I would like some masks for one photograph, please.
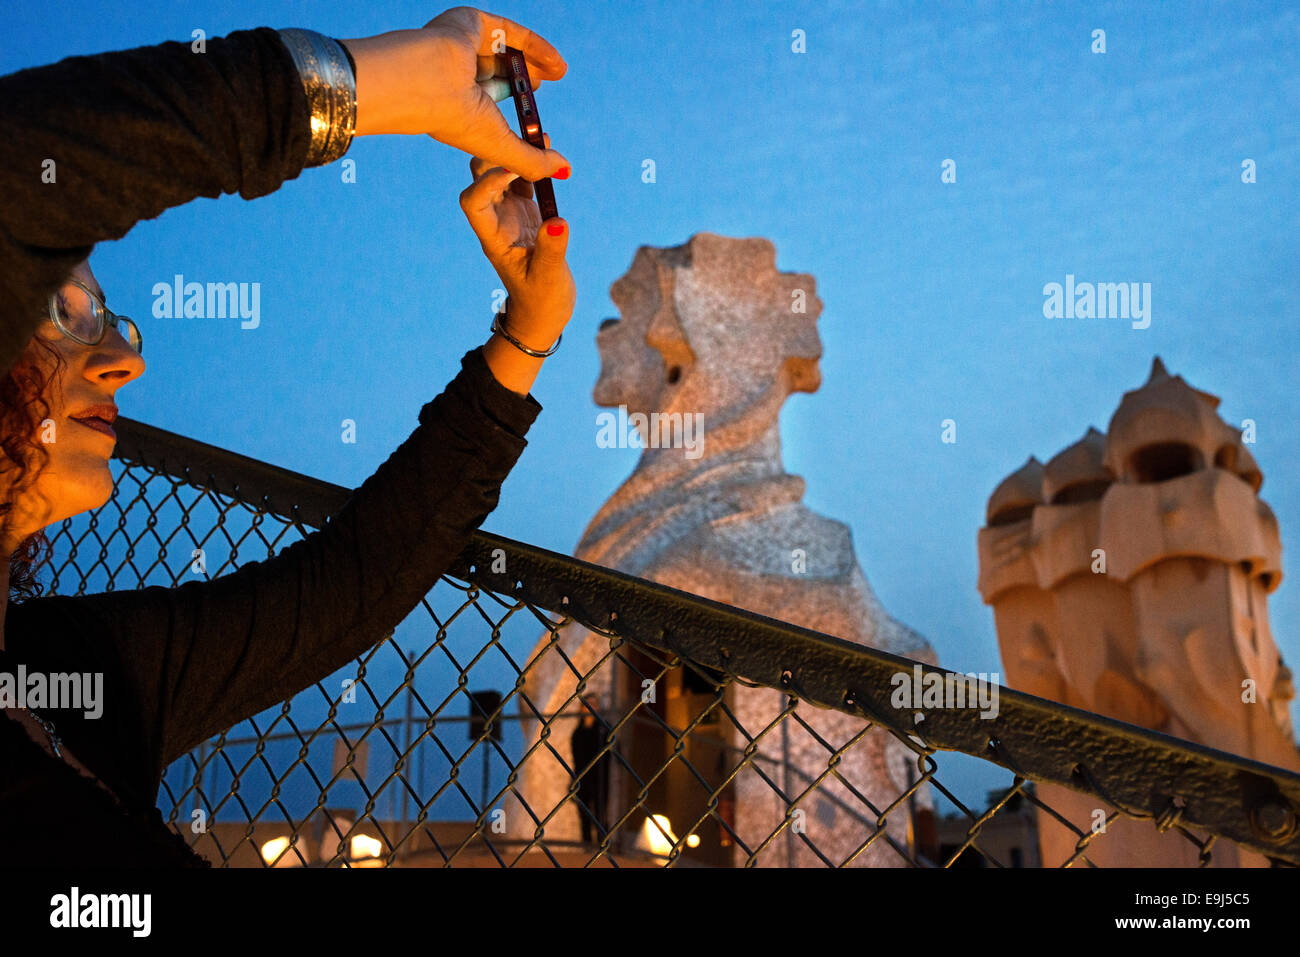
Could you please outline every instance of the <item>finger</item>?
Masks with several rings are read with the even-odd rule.
[[[546,281],[550,274],[564,268],[564,262],[567,250],[569,231],[567,221],[559,217],[555,217],[546,221],[540,226],[528,266],[528,275],[530,280],[536,278],[541,281]]]
[[[475,41],[475,49],[480,56],[494,55],[500,52],[499,40],[504,33],[504,44],[522,51],[529,67],[530,78],[553,80],[561,79],[567,70],[567,64],[553,46],[539,35],[510,19],[482,11],[474,11],[478,14],[479,28]]]
[[[489,170],[501,168],[480,157],[471,157],[470,166],[472,179],[476,181]],[[533,195],[533,188],[530,182],[520,177],[509,184],[508,191],[527,199],[531,199]]]
[[[521,196],[527,199],[532,199],[534,196],[534,188],[531,182],[525,179],[521,178],[511,185],[511,189]],[[543,132],[543,136],[545,144],[549,149],[551,144],[549,134]]]
[[[533,199],[534,195],[534,188],[532,182],[522,177],[514,181],[510,186],[510,190],[522,197],[526,199]],[[546,146],[549,150],[550,144],[550,135],[544,132],[543,135]]]
[[[508,185],[515,180],[516,174],[504,169],[494,169],[487,172],[460,194],[460,205],[469,223],[479,240],[490,261],[495,265],[500,261],[511,242],[499,231],[499,221],[495,207],[500,201]]]
[[[488,55],[476,55],[476,84],[490,86],[489,92],[498,100],[509,97],[511,93],[508,72],[505,67],[503,56],[495,54]],[[536,93],[547,80],[539,74],[538,68],[525,62],[525,68],[528,74],[531,87]],[[505,97],[497,97],[495,91],[499,89],[505,90]]]
[[[496,104],[512,100],[513,94],[509,80],[495,76],[484,79],[479,79],[475,81],[486,95],[490,97]],[[539,88],[540,83],[533,86],[534,92]]]
[[[525,199],[533,199],[533,188],[530,182],[520,176],[508,185],[507,191]],[[472,178],[475,182],[487,172],[494,169],[501,169],[481,157],[471,157],[470,166]]]
[[[482,93],[477,114],[467,121],[466,128],[474,131],[473,151],[494,166],[501,166],[514,171],[531,181],[554,176],[570,164],[563,155],[552,149],[540,150],[528,144],[513,131],[501,112],[486,94]],[[569,173],[565,172],[556,178],[568,178]]]
[[[529,200],[533,199],[533,185],[527,180],[521,177],[512,182],[508,187],[509,191],[519,196],[524,199]]]
[[[510,189],[525,199],[533,199],[534,195],[534,188],[531,182],[525,179],[521,178],[511,184]],[[550,147],[550,136],[544,132],[543,135],[546,146]]]
[[[509,19],[470,7],[462,6],[445,11],[424,26],[431,27],[436,23],[445,31],[460,33],[466,38],[479,56],[498,55],[503,45],[521,49],[527,61],[536,64],[543,79],[559,80],[567,70],[567,64],[554,47],[543,38]]]
[[[486,95],[490,97],[497,104],[511,99],[513,95],[509,81],[503,78],[492,76],[476,79],[476,82]]]

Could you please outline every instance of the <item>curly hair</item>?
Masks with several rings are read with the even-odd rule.
[[[27,348],[9,371],[0,378],[0,469],[7,473],[3,500],[0,504],[0,526],[12,512],[15,501],[34,481],[40,469],[48,462],[49,454],[37,437],[42,422],[49,416],[50,407],[45,395],[52,382],[57,382],[65,363],[58,351],[38,336],[33,336]],[[9,559],[9,600],[20,601],[39,596],[43,590],[35,575],[49,556],[49,542],[43,529],[23,538]]]

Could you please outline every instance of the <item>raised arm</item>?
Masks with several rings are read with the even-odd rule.
[[[435,583],[497,503],[500,486],[527,443],[523,436],[542,408],[533,397],[518,395],[495,381],[478,348],[462,358],[462,369],[444,391],[419,412],[419,425],[325,527],[266,560],[251,563],[212,581],[74,597],[60,596],[31,600],[9,610],[20,634],[34,634],[44,629],[89,644],[105,642],[95,653],[117,659],[126,676],[130,707],[141,710],[148,747],[163,754],[162,767],[209,737],[323,679],[389,634]]]
[[[77,58],[0,77],[0,277],[0,371],[7,370],[26,346],[44,313],[47,298],[100,241],[121,238],[139,221],[194,199],[236,192],[248,199],[266,195],[300,174],[306,160],[310,138],[308,102],[291,56],[275,30],[262,28],[209,39],[202,54],[179,42]]]
[[[119,659],[128,683],[130,706],[142,712],[146,739],[166,764],[205,738],[325,677],[390,632],[429,590],[496,503],[500,486],[526,444],[523,436],[542,407],[527,393],[543,355],[573,314],[575,290],[566,262],[567,223],[518,215],[532,194],[499,164],[542,178],[565,164],[560,153],[532,148],[514,135],[480,84],[490,85],[496,38],[524,50],[539,77],[559,78],[565,66],[548,43],[515,23],[468,8],[454,8],[418,30],[346,43],[356,61],[357,124],[370,132],[424,132],[461,148],[482,145],[461,204],[513,304],[492,341],[464,357],[461,374],[420,413],[420,427],[358,491],[328,527],[276,556],[213,581],[90,596],[37,599],[10,608],[6,624],[21,621],[13,645],[46,633],[92,660],[102,653]],[[10,362],[30,336],[48,295],[99,239],[121,236],[136,221],[200,195],[263,195],[299,173],[311,147],[308,102],[292,54],[275,31],[257,30],[209,42],[204,55],[178,43],[70,61],[2,79],[0,124],[11,111],[22,131],[8,140],[23,147],[0,155],[0,183],[20,198],[0,211],[0,346]],[[57,157],[53,199],[17,173],[49,144]],[[376,118],[362,123],[363,106]]]
[[[297,176],[310,159],[311,115],[302,76],[278,31],[263,27],[207,40],[202,53],[178,42],[65,60],[0,78],[0,327],[0,372],[8,370],[27,344],[44,312],[46,299],[101,240],[122,238],[137,222],[201,196],[212,198],[235,192],[248,199],[266,195]],[[355,62],[356,134],[424,134],[534,179],[568,175],[568,162],[557,151],[536,149],[515,135],[493,101],[507,87],[493,75],[501,44],[522,48],[535,85],[562,77],[568,67],[547,40],[511,20],[466,7],[446,11],[421,28],[343,42]]]

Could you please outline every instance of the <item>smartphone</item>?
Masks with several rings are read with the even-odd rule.
[[[540,149],[546,148],[535,98],[527,70],[524,54],[517,48],[505,47],[508,72],[508,80],[517,111],[522,138],[531,145]],[[544,178],[533,183],[537,203],[544,221],[559,216],[551,178]]]

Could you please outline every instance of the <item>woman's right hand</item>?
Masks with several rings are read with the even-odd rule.
[[[576,301],[576,286],[566,259],[568,239],[567,221],[558,217],[543,222],[530,184],[479,156],[471,160],[471,173],[475,181],[460,194],[460,204],[486,255],[511,298],[506,322],[509,332],[530,348],[543,352],[555,342],[572,316]]]
[[[456,7],[438,15],[421,29],[396,31],[373,37],[343,41],[357,62],[357,91],[356,135],[391,133],[426,135],[534,181],[547,177],[568,178],[568,162],[559,152],[534,148],[513,132],[488,89],[500,86],[498,54],[507,46],[522,50],[535,89],[545,80],[560,80],[568,67],[548,41],[513,21],[469,7]]]

